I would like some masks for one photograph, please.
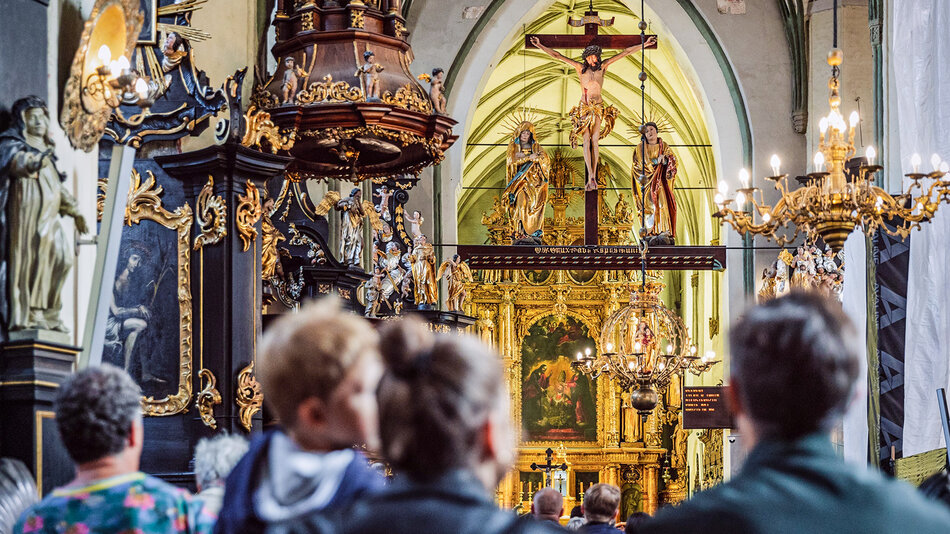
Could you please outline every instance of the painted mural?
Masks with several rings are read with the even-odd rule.
[[[597,422],[595,382],[588,377],[575,371],[570,364],[577,352],[596,348],[586,326],[576,319],[569,317],[562,320],[552,316],[540,319],[531,327],[522,342],[521,352],[522,368],[522,405],[523,439],[527,441],[596,441]]]

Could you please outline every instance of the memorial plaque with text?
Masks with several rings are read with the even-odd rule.
[[[687,429],[702,429],[735,428],[733,417],[728,405],[724,386],[696,386],[692,387],[686,386],[683,393],[683,427]]]

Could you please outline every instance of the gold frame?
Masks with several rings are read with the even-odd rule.
[[[192,392],[193,358],[192,338],[193,326],[191,280],[191,235],[193,220],[192,208],[186,204],[171,212],[163,207],[161,197],[163,187],[156,185],[155,175],[150,171],[146,171],[148,178],[143,182],[140,174],[133,168],[130,192],[126,212],[126,224],[130,226],[148,220],[159,224],[171,230],[176,230],[178,247],[177,292],[179,307],[179,383],[177,392],[160,399],[152,397],[143,397],[142,402],[143,413],[147,416],[168,416],[187,412]]]
[[[111,50],[114,55],[124,55],[131,60],[143,20],[138,0],[97,0],[89,17],[86,21],[80,38],[80,42],[73,59],[68,80],[65,87],[60,122],[72,146],[87,152],[93,151],[104,133],[106,124],[114,109],[104,104],[97,110],[87,110],[83,102],[84,73],[87,54],[96,54],[98,50],[91,50],[90,43],[99,18],[107,9],[117,5],[123,11],[125,26],[125,48],[121,50]]]
[[[150,19],[151,25],[151,40],[141,40],[136,37],[136,45],[150,45],[154,46],[158,44],[158,32],[157,28],[158,22],[158,0],[145,0],[145,2],[151,4],[151,15]],[[139,35],[142,33],[140,28]],[[143,17],[143,25],[144,23],[144,15]]]

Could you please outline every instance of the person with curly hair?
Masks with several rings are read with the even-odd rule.
[[[23,513],[13,532],[146,532],[155,534],[202,533],[212,532],[215,516],[208,513],[185,491],[140,471],[139,466],[144,437],[140,403],[142,395],[140,389],[126,372],[110,364],[84,369],[73,376],[60,388],[55,403],[56,422],[64,447],[76,465],[76,477],[68,484],[55,490],[40,502]]]

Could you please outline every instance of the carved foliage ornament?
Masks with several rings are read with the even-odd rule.
[[[238,373],[238,385],[236,393],[236,403],[239,408],[239,417],[241,425],[249,432],[252,430],[252,418],[261,408],[263,400],[263,396],[261,386],[253,374],[254,362],[252,362]]]
[[[254,225],[260,220],[262,212],[259,189],[249,180],[246,183],[246,194],[237,196],[239,201],[236,210],[236,215],[235,220],[237,227],[243,246],[242,252],[248,251],[252,242],[257,238],[257,230]]]
[[[264,111],[259,111],[257,107],[252,104],[244,115],[246,127],[245,133],[241,142],[243,146],[263,148],[262,141],[266,141],[273,155],[282,150],[290,150],[295,145],[296,132],[292,131],[289,135],[283,135],[271,119],[270,114]]]
[[[65,87],[63,107],[60,121],[72,146],[88,153],[97,147],[113,109],[96,98],[84,94],[84,86],[88,78],[95,73],[98,51],[103,44],[109,46],[113,57],[124,56],[131,59],[143,21],[139,0],[97,0],[89,17],[85,23]]]
[[[396,106],[404,109],[426,113],[431,113],[433,108],[430,100],[425,96],[414,90],[411,84],[407,84],[399,88],[395,93],[388,91],[383,94],[382,99],[384,103]]]
[[[333,82],[332,75],[328,74],[323,77],[323,82],[313,82],[304,90],[297,93],[296,100],[298,104],[307,104],[327,102],[365,102],[365,95],[361,87],[351,87],[347,82],[343,81]]]
[[[166,416],[186,412],[192,392],[192,301],[190,271],[191,257],[189,244],[193,219],[191,207],[186,204],[171,212],[162,207],[161,195],[164,189],[156,184],[156,180],[151,171],[147,171],[148,178],[143,183],[140,174],[133,169],[131,189],[126,210],[126,225],[138,224],[144,220],[150,220],[177,232],[177,295],[179,306],[179,381],[177,393],[159,399],[145,397],[142,402],[144,414],[152,416]]]
[[[196,398],[196,407],[203,423],[212,429],[216,429],[217,425],[213,410],[214,406],[218,405],[222,403],[222,397],[220,393],[216,388],[216,379],[210,370],[206,369],[202,369],[198,375],[202,381],[206,380],[207,384],[201,389]]]
[[[209,175],[208,181],[199,193],[197,200],[197,220],[200,232],[194,241],[193,249],[198,250],[207,245],[212,245],[219,242],[227,235],[227,207],[222,196],[213,196],[213,177]]]

